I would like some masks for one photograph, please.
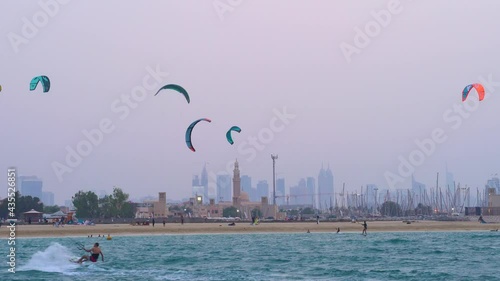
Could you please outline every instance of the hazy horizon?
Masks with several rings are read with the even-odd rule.
[[[500,172],[500,152],[496,148],[500,139],[500,124],[496,119],[500,110],[500,78],[499,33],[493,21],[500,5],[497,1],[338,1],[316,0],[313,5],[304,1],[150,1],[144,6],[131,1],[87,2],[49,0],[52,9],[50,14],[35,1],[0,3],[4,14],[1,19],[0,122],[3,137],[0,149],[0,168],[17,167],[21,175],[35,175],[44,180],[44,190],[55,193],[55,202],[59,204],[80,190],[110,190],[117,185],[134,198],[166,191],[168,199],[187,198],[191,193],[192,176],[200,173],[206,161],[209,174],[232,171],[231,165],[238,158],[242,175],[251,175],[253,184],[266,179],[272,188],[272,154],[279,154],[276,166],[277,177],[284,177],[288,188],[307,176],[317,177],[322,164],[333,170],[335,193],[345,181],[347,190],[359,190],[361,185],[376,184],[382,189],[391,186],[386,177],[388,172],[403,178],[393,188],[410,187],[411,177],[397,171],[402,159],[424,156],[421,164],[413,165],[415,178],[429,187],[435,186],[437,171],[444,186],[446,165],[459,184],[482,189],[491,175]],[[67,163],[67,146],[76,151],[77,145],[87,139],[82,131],[95,131],[103,121],[111,130],[72,168]],[[487,98],[477,104],[477,93],[473,89],[466,104],[462,102],[462,89],[470,83],[484,83]],[[366,31],[388,6],[397,11],[362,41],[357,28]],[[37,75],[47,75],[51,80],[51,91],[29,91],[29,81]],[[184,134],[188,125],[198,118],[210,118],[212,123],[200,122],[193,131],[192,138],[196,153],[186,147]],[[159,87],[169,83],[180,84],[190,93],[191,104],[175,91],[166,91],[154,96]],[[442,140],[427,156],[415,142],[430,138]],[[26,21],[43,20],[46,14],[47,21],[26,38]],[[225,132],[233,125],[241,126],[242,132],[233,134],[234,146],[225,140]],[[54,167],[56,162],[72,170],[59,176]],[[134,93],[139,101],[124,101]],[[252,137],[259,140],[259,145],[252,145]],[[0,181],[8,182],[3,171]],[[347,44],[353,53],[346,55]]]

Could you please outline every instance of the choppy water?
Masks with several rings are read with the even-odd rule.
[[[17,266],[15,275],[7,272],[8,266],[4,262],[0,274],[0,280],[160,280],[500,280],[500,232],[486,232],[444,233],[369,233],[366,237],[356,233],[251,234],[183,235],[113,237],[111,241],[97,238],[19,239],[17,246]],[[69,258],[82,255],[82,251],[77,250],[75,242],[83,242],[88,248],[96,241],[100,242],[106,262],[76,264],[69,262]],[[0,240],[0,253],[8,253],[7,240]]]

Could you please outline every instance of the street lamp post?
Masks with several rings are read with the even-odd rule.
[[[278,160],[278,155],[275,155],[271,154],[271,157],[273,161],[273,204],[275,208],[276,206],[276,191],[275,184],[276,186],[275,169],[275,162],[277,158]]]

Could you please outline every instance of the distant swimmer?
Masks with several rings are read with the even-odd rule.
[[[493,232],[498,232],[499,229],[494,229],[496,230],[489,230]]]
[[[363,235],[367,235],[367,224],[365,220],[364,223],[361,225],[363,225],[363,229],[362,233]]]
[[[308,228],[307,233],[310,233],[310,230]]]
[[[108,240],[112,240],[112,238],[109,233],[106,239]]]
[[[81,249],[85,251],[91,253],[91,255],[89,256],[87,255],[83,255],[76,263],[81,263],[84,261],[90,260],[92,262],[97,262],[99,255],[101,255],[102,259],[102,261],[104,261],[104,257],[102,252],[100,248],[99,247],[99,243],[95,243],[93,247],[92,248],[88,250],[84,248]]]

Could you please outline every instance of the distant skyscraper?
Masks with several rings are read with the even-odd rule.
[[[200,183],[200,179],[198,175],[194,175],[192,180],[192,184],[193,188],[194,186],[198,186],[202,185]]]
[[[480,204],[484,207],[491,207],[489,204],[491,195],[498,194],[498,191],[500,191],[500,179],[495,175],[496,176],[492,178],[488,180],[486,186],[485,185],[484,198],[484,202],[483,202]]]
[[[42,198],[42,194],[43,184],[42,180],[38,178],[35,176],[20,176],[19,179],[21,190],[21,195],[23,196],[27,196],[38,197],[41,202]]]
[[[307,194],[309,194],[305,197],[305,204],[312,205],[314,208],[316,204],[315,196],[316,194],[315,178],[313,177],[307,177],[306,182]]]
[[[493,177],[487,181],[487,187],[496,189],[497,194],[500,194],[500,179],[497,177]]]
[[[257,187],[257,194],[260,202],[261,197],[268,197],[269,199],[269,186],[266,180],[262,180],[258,182]],[[270,202],[272,201],[270,200],[269,200]]]
[[[454,192],[455,188],[454,176],[450,171],[449,173],[448,169],[446,165],[446,190],[449,190],[450,192]]]
[[[217,175],[217,202],[225,201],[226,202],[232,202],[231,182],[231,178],[230,175]]]
[[[333,174],[329,166],[326,170],[322,167],[318,176],[318,198],[319,202],[318,208],[320,207],[324,210],[330,208],[330,201],[333,205],[334,197],[335,199],[334,192],[334,179]]]
[[[290,187],[289,197],[289,203],[293,205],[297,205],[300,204],[300,189],[298,185],[296,185]]]
[[[285,190],[285,179],[283,178],[278,178],[276,181],[276,195],[279,196],[281,196],[276,199],[278,205],[284,205],[285,203],[285,195],[286,197]]]
[[[248,193],[250,196],[250,193],[252,188],[251,181],[251,177],[247,175],[242,175],[241,178],[241,185],[242,191]]]
[[[426,185],[422,183],[415,181],[413,174],[412,177],[412,188],[413,198],[413,202],[417,205],[420,203],[424,202],[424,198],[426,193]]]
[[[252,187],[251,178],[250,176],[246,175],[242,175],[241,178],[241,186],[242,192],[246,192],[249,197],[249,200],[252,201],[259,201],[257,197],[258,197],[257,193],[255,188]]]
[[[365,200],[367,208],[369,209],[373,209],[377,207],[378,201],[378,189],[377,185],[373,184],[368,184],[366,187],[366,200]]]
[[[205,163],[201,174],[200,186],[204,186],[204,199],[205,203],[209,202],[209,198],[208,181],[208,175],[206,167],[206,165]]]
[[[312,206],[314,205],[313,200],[314,192],[310,190],[314,188],[314,177],[311,181],[308,177],[308,179],[301,178],[303,179],[300,179],[297,185],[290,187],[290,203],[294,205],[307,205]]]
[[[45,206],[53,206],[54,204],[54,193],[50,192],[42,192],[42,201]]]

